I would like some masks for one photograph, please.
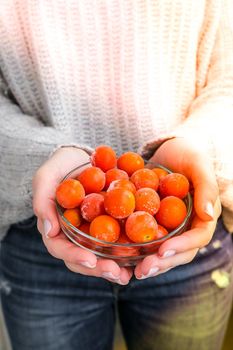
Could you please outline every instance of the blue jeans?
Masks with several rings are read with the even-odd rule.
[[[3,310],[13,350],[112,350],[116,310],[118,313],[125,338],[129,350],[150,350],[154,349],[165,350],[220,350],[231,307],[233,287],[233,252],[231,236],[226,232],[220,219],[213,239],[205,251],[201,253],[189,264],[177,267],[162,275],[144,280],[132,279],[128,286],[118,286],[100,278],[83,276],[69,271],[63,262],[52,257],[47,253],[36,227],[35,217],[23,223],[12,226],[2,243],[1,251],[2,281],[1,293]],[[211,272],[217,269],[230,273],[230,285],[225,288],[220,288],[211,277]]]

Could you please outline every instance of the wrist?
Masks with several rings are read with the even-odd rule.
[[[60,147],[56,149],[51,153],[51,157],[52,156],[56,154],[68,153],[77,154],[77,153],[82,154],[89,156],[91,155],[88,152],[81,148],[74,146],[70,146],[66,145],[68,146],[58,146]]]
[[[80,163],[85,163],[90,161],[90,154],[85,150],[81,148],[72,146],[61,146],[53,152],[50,157],[53,158],[63,157],[67,158],[76,159]]]
[[[50,153],[50,157],[49,158],[58,151],[60,150],[65,150],[69,149],[72,152],[76,150],[76,152],[79,151],[80,153],[85,152],[82,154],[88,154],[86,155],[91,156],[92,152],[93,152],[93,148],[90,147],[85,145],[72,143],[70,144],[62,144],[53,149],[54,150]],[[61,152],[63,151],[59,151]]]

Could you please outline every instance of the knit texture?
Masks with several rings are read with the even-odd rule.
[[[0,85],[0,229],[2,237],[10,225],[32,215],[32,177],[36,170],[56,148],[63,144],[75,144],[85,148],[92,148],[102,143],[110,145],[120,153],[130,150],[136,151],[139,147],[145,156],[150,156],[164,139],[177,135],[194,138],[213,159],[220,188],[222,204],[226,209],[224,219],[229,230],[233,231],[233,164],[232,160],[233,140],[230,124],[233,117],[233,39],[232,30],[233,6],[231,0],[126,0],[0,0],[0,67],[2,79]]]

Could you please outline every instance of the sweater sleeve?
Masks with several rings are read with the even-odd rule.
[[[201,39],[198,52],[197,71],[197,96],[193,101],[184,122],[167,135],[161,135],[161,139],[153,140],[142,147],[141,152],[148,159],[161,144],[161,143],[172,137],[184,137],[192,140],[201,150],[209,155],[213,161],[220,192],[220,196],[222,204],[233,216],[233,162],[232,160],[233,148],[232,124],[233,120],[233,24],[232,20],[233,12],[233,0],[223,0],[218,24],[216,30],[214,43],[208,60],[202,61],[203,57],[206,57],[206,48],[209,44],[210,30],[215,30],[207,25]]]
[[[53,151],[63,145],[74,145],[85,150],[92,150],[84,145],[76,145],[72,139],[64,133],[50,126],[46,126],[34,116],[24,114],[18,105],[13,102],[6,94],[6,86],[3,79],[0,74],[0,222],[1,228],[0,235],[4,233],[10,224],[23,220],[29,217],[33,214],[32,207],[32,179],[35,172],[40,166],[50,155]]]

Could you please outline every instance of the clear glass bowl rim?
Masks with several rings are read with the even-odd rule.
[[[169,238],[170,238],[180,232],[187,223],[191,217],[193,204],[192,197],[189,192],[185,198],[187,202],[187,214],[183,222],[174,230],[169,233],[165,236],[157,240],[153,240],[148,242],[140,243],[124,243],[108,242],[95,238],[90,235],[83,232],[76,227],[71,224],[63,215],[62,208],[55,200],[57,210],[62,219],[66,224],[69,227],[76,233],[86,238],[91,241],[99,243],[105,246],[114,247],[134,247],[136,248],[149,246],[153,244],[157,244],[161,243]],[[61,182],[65,180],[70,177],[73,173],[86,166],[91,165],[91,162],[86,162],[74,168],[68,173],[66,175],[61,181]],[[157,167],[165,170],[169,173],[173,173],[171,170],[159,164],[153,163],[148,161],[147,164],[153,164],[153,168]]]

